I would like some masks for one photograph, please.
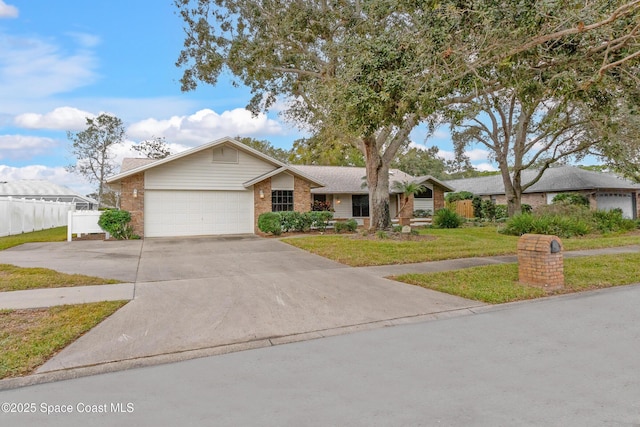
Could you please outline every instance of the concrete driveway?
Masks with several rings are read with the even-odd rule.
[[[365,270],[348,267],[298,249],[274,239],[266,239],[253,236],[233,236],[229,237],[147,239],[143,241],[113,242],[94,241],[63,243],[30,244],[0,252],[0,263],[45,267],[69,273],[80,273],[135,282],[135,299],[43,365],[37,372],[43,372],[172,354],[199,351],[233,345],[238,349],[320,337],[365,328],[369,325],[383,326],[480,306],[477,302],[383,279]]]

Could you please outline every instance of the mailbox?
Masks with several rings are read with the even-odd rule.
[[[549,291],[561,289],[564,287],[563,254],[563,246],[561,241],[557,236],[536,234],[526,234],[521,236],[518,242],[519,281],[524,284],[539,287]]]

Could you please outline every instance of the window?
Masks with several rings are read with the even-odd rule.
[[[293,190],[272,190],[272,212],[289,211],[294,211]]]
[[[369,217],[369,195],[352,195],[352,217]]]
[[[426,186],[425,190],[419,193],[415,194],[414,198],[421,199],[432,199],[433,197],[433,190],[427,187]]]

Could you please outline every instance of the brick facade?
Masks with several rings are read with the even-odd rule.
[[[264,213],[272,211],[272,201],[271,178],[268,178],[254,185],[254,233],[261,233],[257,225],[259,216]],[[260,195],[260,191],[262,191],[263,198]]]
[[[133,227],[134,233],[140,236],[144,236],[144,173],[140,173],[124,178],[121,182],[121,203],[120,208],[130,212],[132,218],[130,223]]]
[[[518,252],[519,280],[521,283],[541,288],[550,291],[564,288],[563,253],[563,246],[561,240],[555,236],[535,234],[526,234],[520,237],[517,247]],[[557,252],[554,253],[553,245],[556,245]]]
[[[414,209],[414,197],[415,196],[411,195],[406,199],[404,194],[399,194],[400,201],[400,205],[401,209],[398,213],[398,218],[412,218]]]
[[[444,208],[445,206],[445,197],[443,188],[438,186],[434,185],[433,192],[433,211],[434,213],[440,209]]]
[[[261,233],[257,226],[259,215],[272,211],[272,185],[271,178],[268,178],[254,185],[254,231],[257,235]],[[311,194],[309,182],[294,176],[294,188],[293,192],[294,202],[294,211],[301,212],[307,212],[311,210]],[[259,197],[261,189],[263,193],[263,198]]]
[[[310,186],[309,182],[306,181],[297,177],[294,177],[294,210],[298,212],[307,212],[311,210],[311,204],[312,200],[311,195]]]

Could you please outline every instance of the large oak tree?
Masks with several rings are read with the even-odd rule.
[[[553,72],[554,68],[566,69],[569,59],[587,55],[600,63],[589,62],[581,76],[582,84],[594,82],[638,57],[631,46],[635,42],[639,1],[627,2],[558,0],[553,2],[526,0],[511,2],[492,0],[464,1],[344,0],[175,0],[185,26],[185,43],[177,64],[184,68],[182,90],[193,90],[201,82],[215,85],[222,72],[228,70],[238,83],[250,87],[254,95],[247,108],[256,113],[268,109],[280,95],[288,100],[285,116],[318,133],[340,134],[342,140],[359,148],[364,155],[370,199],[371,228],[386,228],[389,224],[389,168],[398,151],[405,146],[410,132],[420,123],[435,121],[444,106],[462,102],[501,88],[505,84],[519,88],[527,84],[515,74],[509,78],[514,65]],[[575,45],[573,52],[568,48],[554,49],[559,42],[564,46]]]

